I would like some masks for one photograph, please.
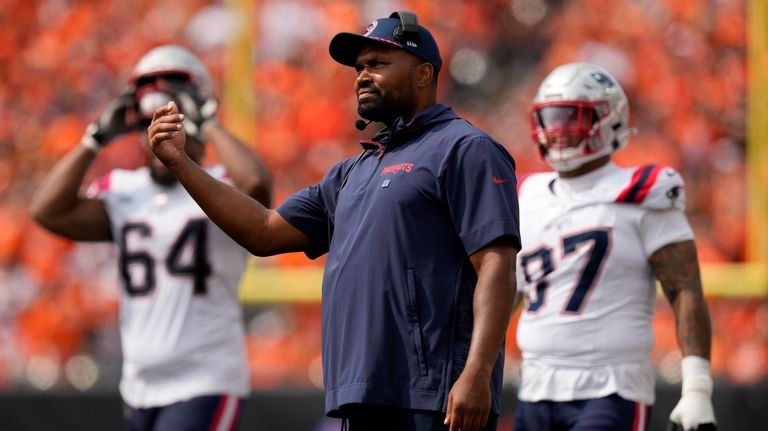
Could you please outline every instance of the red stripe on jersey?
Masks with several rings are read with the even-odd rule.
[[[630,184],[616,197],[616,202],[625,202],[641,204],[647,196],[655,182],[659,174],[665,167],[661,165],[652,164],[643,166],[634,171]]]

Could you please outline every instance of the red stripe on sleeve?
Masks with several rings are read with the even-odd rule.
[[[661,165],[652,164],[643,166],[635,170],[629,185],[620,192],[616,199],[616,202],[629,202],[638,204],[643,202],[654,185],[659,173],[665,168]]]
[[[640,189],[636,196],[635,201],[637,203],[642,203],[649,193],[655,182],[659,174],[664,167],[660,165],[655,165],[649,175],[647,179]]]

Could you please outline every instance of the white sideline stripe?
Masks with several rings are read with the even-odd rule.
[[[235,397],[227,395],[224,401],[224,406],[218,422],[216,425],[215,431],[229,431],[232,427],[237,409],[238,403],[238,399]]]

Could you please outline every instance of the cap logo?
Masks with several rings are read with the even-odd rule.
[[[375,29],[377,27],[378,21],[372,21],[367,27],[363,35],[364,36],[369,36]]]
[[[407,46],[413,47],[416,48],[419,46],[414,42],[412,41],[406,41]]]

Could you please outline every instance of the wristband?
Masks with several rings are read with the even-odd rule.
[[[710,361],[702,357],[689,355],[682,358],[681,362],[682,380],[682,393],[695,392],[704,393],[711,396],[713,389],[713,383],[710,368]]]
[[[99,153],[102,147],[91,134],[86,133],[81,140],[81,145],[91,151],[95,154]]]

